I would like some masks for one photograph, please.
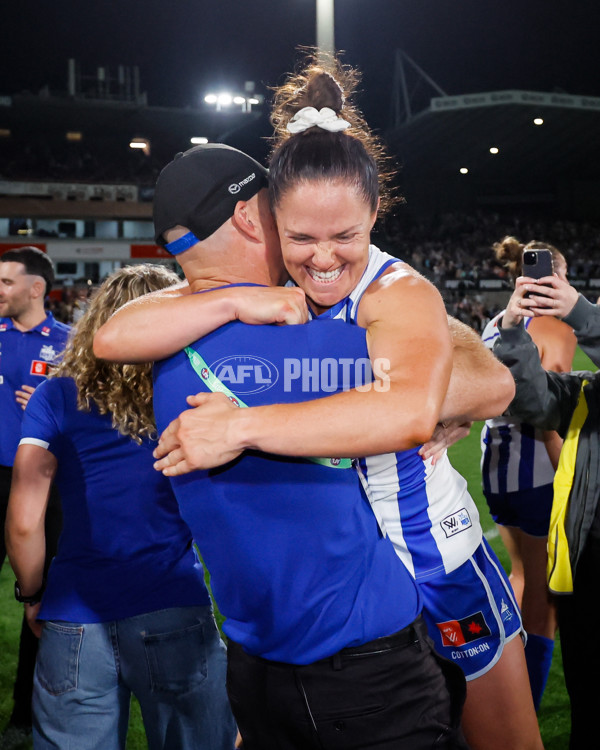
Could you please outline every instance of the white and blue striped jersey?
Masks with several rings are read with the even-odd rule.
[[[503,495],[551,484],[555,473],[542,438],[542,432],[534,427],[515,418],[498,417],[486,421],[481,434],[482,457],[481,462],[483,489],[485,495]],[[491,349],[499,335],[498,322],[506,311],[502,311],[488,323],[482,335],[484,344]],[[532,317],[525,320],[525,327],[529,327]]]
[[[452,466],[446,454],[433,467],[431,460],[423,461],[416,448],[396,454],[391,453],[360,459],[358,463],[358,470],[366,492],[383,533],[388,535],[405,566],[417,580],[424,580],[453,571],[469,559],[482,541],[482,532],[477,508],[467,489],[467,482]],[[358,308],[362,297],[369,285],[394,263],[402,268],[403,262],[371,245],[369,249],[369,261],[361,279],[350,295],[320,316],[339,319],[356,326]]]

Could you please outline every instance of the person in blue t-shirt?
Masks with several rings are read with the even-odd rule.
[[[222,468],[175,478],[173,484],[180,506],[209,569],[216,602],[226,618],[223,629],[228,636],[228,694],[247,750],[285,750],[330,747],[359,748],[393,748],[465,747],[458,725],[465,680],[459,668],[435,655],[420,613],[422,605],[416,584],[380,530],[355,473],[341,459],[313,456],[295,459],[251,451]],[[224,299],[218,288],[246,284],[268,286],[282,281],[284,275],[275,226],[269,210],[264,169],[245,154],[216,143],[181,154],[162,171],[154,194],[156,240],[177,256],[193,292],[203,292],[221,309]],[[347,371],[358,361],[369,362],[364,331],[317,320],[304,326],[250,326],[236,320],[155,367],[155,411],[160,430],[184,409],[186,394],[218,387],[214,367],[230,368],[239,385],[229,394],[237,405],[302,401],[317,404],[319,397],[353,382]],[[265,321],[296,319],[297,290],[272,290],[275,311]],[[257,387],[241,388],[247,372],[254,372]],[[297,366],[307,368],[304,379],[292,375]],[[243,321],[254,323],[251,306]]]
[[[54,271],[51,259],[38,248],[27,246],[5,252],[0,258],[0,418],[2,425],[0,432],[0,517],[3,521],[0,536],[0,568],[5,558],[4,523],[9,496],[14,458],[20,437],[23,409],[36,386],[44,381],[52,364],[64,348],[70,327],[55,320],[52,314],[45,310],[45,299],[54,281]],[[31,732],[31,702],[33,675],[37,648],[37,641],[23,620],[20,640],[16,682],[14,686],[14,704],[8,726],[2,736],[3,747],[20,744]],[[61,526],[60,500],[56,489],[52,486],[46,517],[46,567],[54,554]]]
[[[91,349],[94,332],[118,307],[139,295],[172,285],[177,276],[160,265],[141,265],[119,269],[104,282],[79,322],[57,371],[34,392],[25,410],[6,522],[8,555],[18,580],[15,587],[31,628],[40,638],[33,693],[33,734],[36,749],[77,746],[100,750],[125,749],[131,693],[138,697],[150,750],[233,750],[236,729],[225,690],[225,650],[218,633],[200,562],[168,481],[152,469],[155,429],[152,411],[151,365],[120,366],[96,360]],[[44,519],[48,489],[54,475],[60,489],[65,521],[56,555],[44,580]]]

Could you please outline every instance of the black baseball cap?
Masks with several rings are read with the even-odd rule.
[[[187,227],[198,241],[206,239],[231,217],[238,201],[250,199],[267,185],[268,170],[245,153],[224,144],[204,144],[177,154],[173,160],[163,168],[156,183],[153,208],[153,215],[156,243],[165,247],[164,232],[178,225]]]

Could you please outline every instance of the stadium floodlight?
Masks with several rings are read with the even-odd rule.
[[[319,51],[332,54],[335,52],[334,29],[334,0],[316,0],[316,45]]]
[[[209,139],[205,137],[201,137],[197,136],[198,137],[191,137],[190,142],[195,145],[207,144]]]
[[[496,147],[491,147],[489,150],[490,153],[494,155],[495,155],[499,153],[499,149]]]
[[[253,94],[249,96],[237,93],[222,92],[218,94],[213,93],[207,94],[204,98],[204,103],[215,106],[216,111],[237,111],[231,107],[240,107],[242,112],[252,112],[252,106],[261,104],[264,98],[260,95]]]
[[[150,156],[150,143],[148,139],[136,137],[131,139],[129,146],[131,149],[142,150],[146,156]]]
[[[222,107],[227,107],[231,105],[233,98],[231,94],[226,92],[223,92],[217,96],[217,108]]]
[[[537,126],[541,126],[544,122],[544,120],[543,119],[538,117],[533,120],[533,123]]]
[[[459,169],[460,173],[464,175],[468,174],[469,170],[467,169],[469,168],[463,167]]]

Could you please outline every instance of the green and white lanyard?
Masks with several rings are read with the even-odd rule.
[[[233,404],[241,408],[247,408],[248,405],[232,392],[214,373],[200,354],[190,347],[186,347],[185,351],[194,370],[211,392],[219,392],[225,394]],[[338,469],[348,469],[352,468],[352,460],[347,458],[330,458],[310,457],[306,460],[331,468]]]

